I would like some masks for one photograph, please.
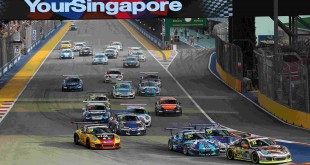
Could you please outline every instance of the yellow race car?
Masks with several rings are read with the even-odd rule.
[[[61,49],[71,49],[72,47],[72,45],[70,41],[61,41],[60,48]]]
[[[85,125],[79,129],[74,133],[74,143],[77,145],[83,145],[87,147],[89,149],[117,149],[121,148],[121,141],[120,137],[116,134],[112,133],[108,126],[107,125],[99,124],[87,124],[89,125]],[[81,125],[84,122],[80,122]]]

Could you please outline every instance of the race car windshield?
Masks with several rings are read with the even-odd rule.
[[[124,116],[123,119],[123,121],[139,121],[139,118],[136,116]]]
[[[88,110],[106,110],[106,107],[101,105],[96,105],[94,106],[90,106],[89,105]]]
[[[112,133],[110,129],[109,128],[101,127],[89,127],[88,129],[88,133],[93,134],[97,134],[108,133]]]
[[[158,85],[156,83],[152,82],[146,82],[141,84],[142,87],[146,86],[151,87],[156,87]]]
[[[191,134],[185,134],[184,136],[184,140],[194,140],[205,139],[204,135],[200,133],[195,133]]]
[[[257,139],[259,140],[254,140],[250,142],[252,147],[258,147],[267,146],[274,145],[274,142],[272,140],[268,139]]]
[[[75,45],[77,46],[83,46],[83,44],[79,43],[77,44]]]
[[[136,58],[135,57],[131,57],[126,59],[128,61],[136,61]]]
[[[121,74],[121,72],[119,71],[108,71],[107,74]]]
[[[106,58],[106,56],[104,55],[96,55],[95,58]]]
[[[72,51],[68,50],[64,50],[61,52],[66,53],[70,53]]]
[[[99,101],[106,101],[107,99],[107,97],[94,97],[96,98],[92,98],[92,100]]]
[[[130,88],[130,85],[126,84],[118,84],[117,83],[116,88],[126,88],[126,89]]]
[[[80,82],[80,79],[76,78],[67,78],[66,81],[69,82]]]
[[[141,109],[135,109],[135,113],[138,114],[147,114],[145,110]]]
[[[109,53],[114,53],[114,51],[112,50],[107,50],[104,52]]]
[[[120,43],[112,43],[112,45],[120,45]]]
[[[214,136],[230,136],[230,133],[226,130],[212,130],[208,132],[209,135]]]
[[[67,41],[63,41],[62,44],[69,44],[71,43]]]
[[[146,79],[158,79],[158,76],[156,75],[149,75],[144,78]]]
[[[162,99],[161,104],[177,104],[177,101],[175,100],[163,100]]]
[[[85,48],[82,50],[92,50],[89,48]]]

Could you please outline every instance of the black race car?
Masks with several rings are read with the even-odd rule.
[[[80,56],[93,56],[93,49],[91,47],[87,46],[88,47],[84,47],[80,50],[79,55]]]
[[[63,81],[62,87],[62,91],[83,91],[83,81],[79,76],[75,75],[63,75],[66,77]]]

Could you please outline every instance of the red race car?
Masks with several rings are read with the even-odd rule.
[[[177,101],[174,97],[161,97],[160,100],[155,103],[155,112],[156,116],[168,114],[173,114],[182,115],[182,110],[181,103]]]

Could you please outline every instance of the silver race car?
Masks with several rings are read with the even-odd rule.
[[[115,82],[117,83],[113,86],[112,95],[113,98],[130,98],[134,99],[135,97],[135,91],[131,83],[131,82],[122,81],[120,82]]]

